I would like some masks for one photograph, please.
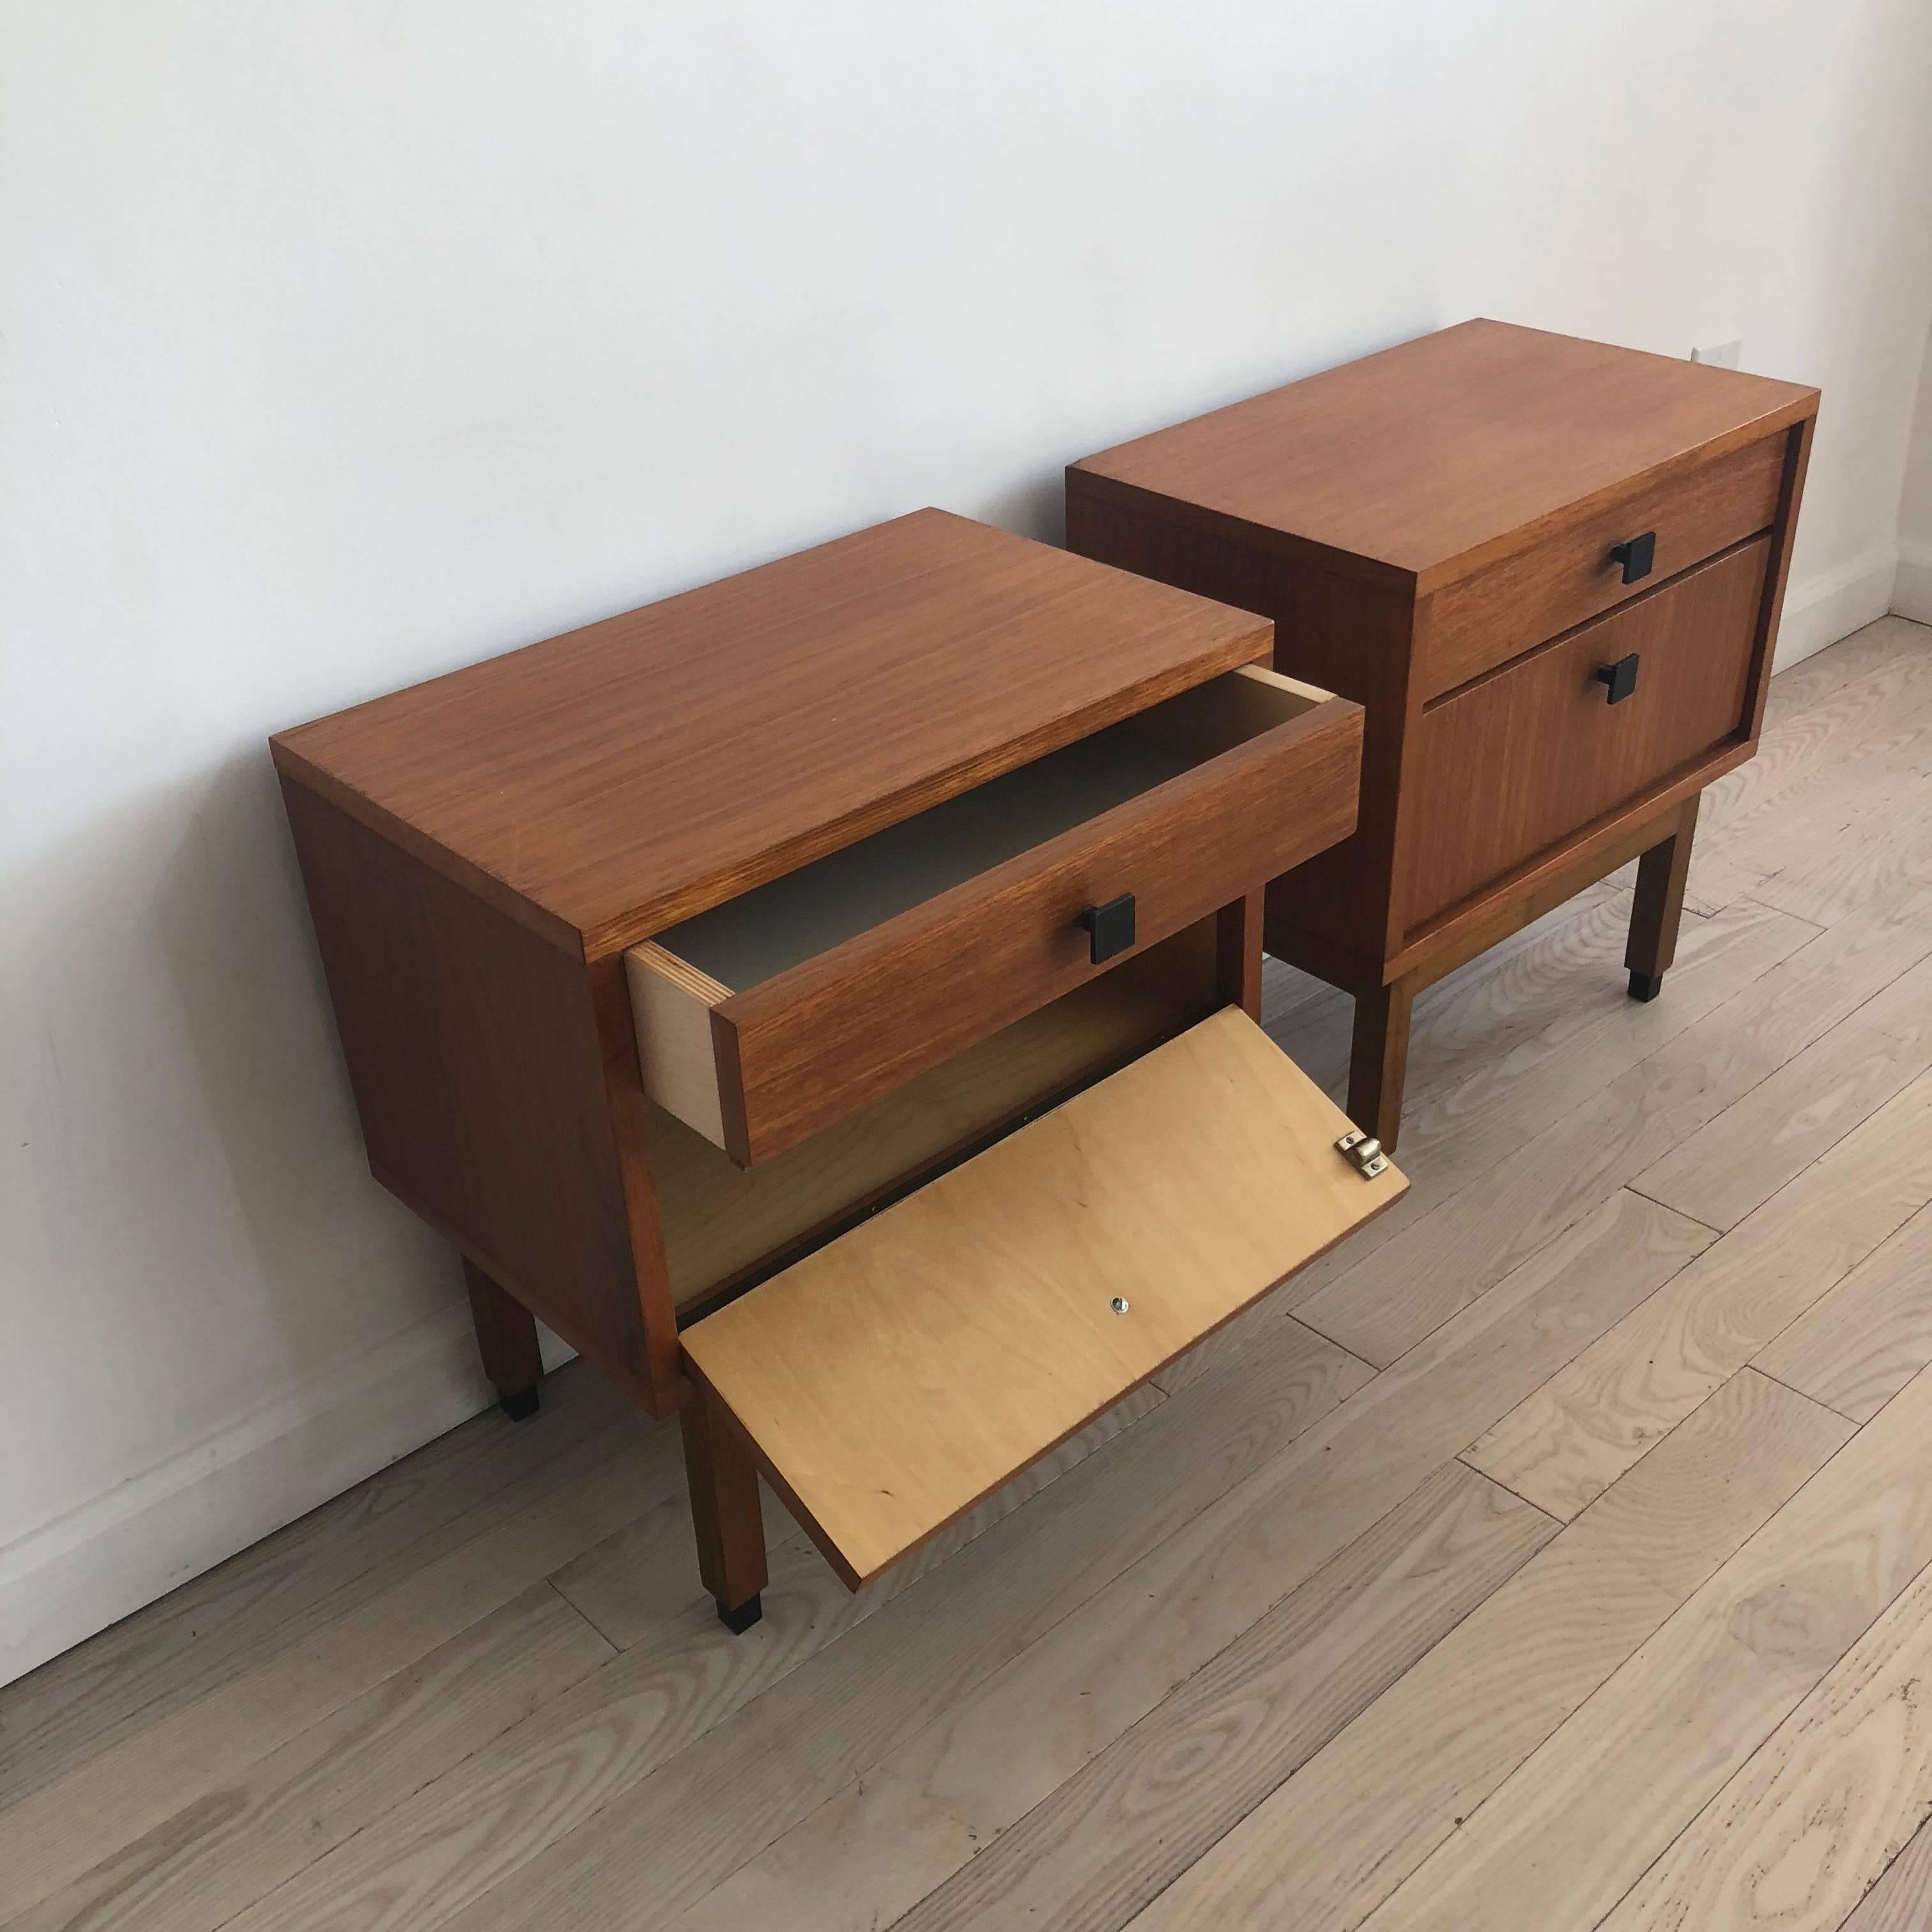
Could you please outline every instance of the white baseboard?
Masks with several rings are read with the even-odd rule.
[[[466,1308],[460,1304],[227,1426],[190,1449],[0,1549],[0,1684],[8,1683],[322,1504],[485,1408],[494,1397],[481,1371]],[[545,1334],[544,1360],[551,1366],[572,1352]]]
[[[1773,668],[1784,669],[1814,654],[1892,610],[1900,562],[1898,550],[1889,543],[1874,547],[1844,566],[1788,587]]]
[[[1906,543],[1900,545],[1895,584],[1890,607],[1894,614],[1932,626],[1932,547]]]

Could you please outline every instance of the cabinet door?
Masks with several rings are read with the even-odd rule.
[[[1419,927],[1610,814],[1663,786],[1695,760],[1746,730],[1748,686],[1771,550],[1768,537],[1759,537],[1425,706],[1420,716],[1402,810],[1407,851],[1405,922],[1412,938]]]
[[[742,1428],[764,1471],[846,1582],[855,1588],[910,1551],[1231,1317],[1400,1197],[1407,1183],[1384,1160],[1361,1168],[1337,1147],[1351,1124],[1244,1012],[1230,1006],[1212,1016],[685,1331],[688,1365]]]

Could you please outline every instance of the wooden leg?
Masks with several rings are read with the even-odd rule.
[[[466,1258],[462,1264],[484,1373],[497,1390],[501,1407],[513,1420],[523,1420],[536,1414],[539,1405],[538,1384],[542,1372],[535,1318],[493,1279]]]
[[[1260,1018],[1264,892],[1259,889],[1219,909],[1216,919],[1216,992],[1223,1004],[1238,1005],[1257,1022]]]
[[[760,1593],[768,1576],[756,1468],[736,1426],[703,1389],[698,1390],[680,1413],[701,1580],[716,1600],[719,1618],[735,1634],[742,1634],[761,1616]]]
[[[1380,1141],[1385,1152],[1394,1152],[1400,1130],[1414,987],[1406,979],[1357,994],[1347,1112],[1358,1127]]]
[[[1663,976],[1673,961],[1681,920],[1683,900],[1701,796],[1694,794],[1679,810],[1672,834],[1644,853],[1640,858],[1626,955],[1630,997],[1644,1002],[1654,999],[1660,990]]]

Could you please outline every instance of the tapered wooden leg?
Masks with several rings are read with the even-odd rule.
[[[538,1385],[542,1370],[535,1318],[492,1278],[466,1258],[462,1264],[484,1373],[497,1390],[501,1407],[513,1420],[523,1420],[536,1414],[539,1404]]]
[[[1701,795],[1694,794],[1680,809],[1672,834],[1644,853],[1640,859],[1626,954],[1630,998],[1646,1002],[1660,992],[1663,975],[1673,962]]]
[[[1358,1128],[1381,1142],[1384,1151],[1393,1153],[1396,1145],[1401,1118],[1414,986],[1406,980],[1357,994],[1347,1112]]]
[[[760,1593],[768,1576],[756,1467],[736,1425],[700,1388],[680,1412],[701,1580],[716,1600],[719,1618],[736,1634],[749,1628],[761,1616]]]
[[[1219,909],[1216,919],[1216,992],[1223,1004],[1238,1005],[1258,1022],[1261,1013],[1262,925],[1264,893],[1259,889]]]

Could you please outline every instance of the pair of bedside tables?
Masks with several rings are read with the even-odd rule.
[[[701,1575],[733,1629],[754,1622],[765,1576],[760,1476],[856,1588],[1400,1196],[1394,1142],[1408,1000],[1418,986],[1642,850],[1633,968],[1649,986],[1668,965],[1697,789],[1753,746],[1816,392],[1478,323],[1115,451],[1070,471],[1067,552],[929,510],[278,735],[273,746],[373,1172],[461,1252],[486,1370],[512,1415],[536,1406],[539,1317],[653,1414],[681,1414]],[[1268,947],[1351,987],[1361,1012],[1348,1114],[1315,1089],[1256,1024],[1264,928]]]

